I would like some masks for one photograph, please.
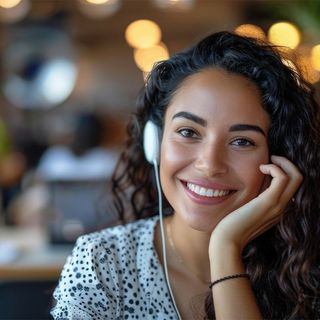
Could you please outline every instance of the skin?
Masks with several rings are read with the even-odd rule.
[[[254,83],[241,76],[212,68],[193,75],[184,80],[173,97],[166,112],[161,148],[160,177],[163,191],[174,210],[174,215],[165,219],[166,228],[170,225],[173,246],[167,243],[170,279],[173,291],[182,318],[188,318],[192,313],[189,302],[196,296],[208,292],[208,282],[229,275],[244,272],[241,257],[241,253],[246,244],[278,222],[286,206],[302,181],[302,177],[294,165],[284,158],[272,156],[270,161],[267,136],[270,125],[270,117],[262,107],[260,94]],[[261,319],[249,282],[245,277],[222,282],[212,288],[217,319]],[[215,198],[198,195],[188,189],[187,182],[222,192],[220,197]],[[157,226],[155,244],[161,258],[161,247],[158,227]],[[237,292],[242,292],[240,298]]]

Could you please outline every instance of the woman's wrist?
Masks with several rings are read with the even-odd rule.
[[[209,251],[210,268],[211,272],[211,277],[212,281],[213,281],[219,278],[235,274],[245,273],[244,267],[242,261],[242,251],[237,244],[231,241],[224,241],[213,238],[210,242]]]
[[[240,244],[236,241],[230,237],[226,236],[220,232],[219,231],[215,231],[211,236],[211,238],[209,244],[209,257],[213,259],[217,254],[224,252],[229,253],[227,254],[237,255],[241,256],[242,252],[242,249]]]

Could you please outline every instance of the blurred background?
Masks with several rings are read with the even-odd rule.
[[[109,183],[111,174],[125,140],[125,127],[131,112],[135,110],[135,99],[154,63],[188,47],[212,32],[227,30],[268,40],[285,48],[281,49],[285,61],[294,68],[298,67],[306,78],[317,89],[315,96],[319,100],[320,60],[320,0],[92,0],[0,0],[0,319],[48,319],[52,292],[64,262],[77,236],[118,222],[111,209]]]

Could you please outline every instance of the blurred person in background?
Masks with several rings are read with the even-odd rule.
[[[101,179],[110,177],[114,169],[117,158],[117,153],[102,146],[104,133],[108,128],[105,128],[103,123],[97,115],[92,113],[84,113],[76,116],[75,120],[74,129],[72,130],[70,142],[65,145],[54,145],[48,148],[41,158],[39,164],[37,171],[45,180]]]
[[[76,114],[70,124],[71,128],[68,135],[62,130],[62,137],[56,137],[57,142],[49,146],[43,153],[34,172],[31,177],[27,177],[26,187],[10,206],[9,211],[10,218],[13,223],[19,225],[39,225],[43,226],[47,224],[49,218],[48,214],[51,210],[50,195],[50,188],[48,188],[48,183],[53,182],[71,182],[78,181],[78,187],[82,183],[93,181],[107,181],[111,176],[115,166],[118,156],[117,152],[103,146],[106,127],[97,114],[87,112],[86,113]],[[68,200],[76,206],[77,198]],[[71,195],[66,193],[67,197]]]

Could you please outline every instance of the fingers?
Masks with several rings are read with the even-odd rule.
[[[303,178],[301,174],[297,168],[292,162],[287,159],[283,157],[277,156],[272,156],[271,158],[272,164],[262,165],[260,167],[261,172],[272,177],[270,186],[266,189],[271,197],[277,201],[279,201],[287,203],[293,196],[302,182]]]
[[[303,179],[303,177],[301,173],[300,173],[298,169],[292,162],[285,158],[284,157],[276,156],[272,155],[274,156],[271,156],[271,161],[275,164],[279,166],[290,178],[291,176],[292,181],[294,181],[298,183],[299,186]]]

